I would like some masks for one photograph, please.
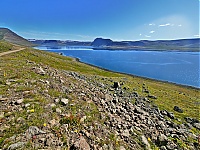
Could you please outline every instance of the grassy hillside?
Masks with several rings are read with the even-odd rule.
[[[176,119],[165,118],[169,122],[174,122],[174,125],[185,124],[184,117],[189,117],[199,119],[199,115],[200,93],[198,89],[189,88],[167,83],[115,73],[103,70],[78,62],[74,59],[66,57],[56,54],[27,48],[26,50],[11,54],[1,57],[0,66],[0,97],[1,107],[0,122],[2,125],[0,128],[0,147],[6,148],[13,143],[13,137],[21,137],[23,133],[31,126],[36,126],[45,131],[51,132],[51,138],[63,143],[65,148],[71,148],[72,141],[81,136],[87,137],[88,143],[92,143],[98,147],[112,146],[115,149],[120,149],[120,145],[127,149],[132,149],[133,147],[137,149],[145,149],[145,145],[141,137],[148,130],[135,130],[139,128],[131,129],[131,133],[130,137],[126,138],[121,137],[106,124],[114,113],[110,116],[108,112],[100,110],[101,106],[97,104],[104,99],[108,99],[112,94],[120,100],[123,98],[122,105],[124,105],[123,101],[127,100],[125,106],[129,103],[135,104],[137,100],[153,95],[157,97],[156,99],[150,98],[144,104],[154,107],[158,106],[159,110],[166,110],[174,113]],[[191,137],[195,136],[190,135],[187,139],[179,139],[169,136],[169,141],[177,144],[181,148],[188,148],[190,142],[197,143],[197,139]],[[27,142],[25,149],[39,149],[41,145],[33,145],[40,139],[44,139],[47,135],[43,138],[38,135]],[[152,136],[147,139],[152,149],[158,149],[161,143],[156,143]],[[114,82],[119,82],[124,92],[120,93],[112,88]],[[198,135],[200,131],[193,127],[188,130],[193,134]],[[185,112],[179,113],[173,110],[174,106],[178,106]],[[134,93],[138,93],[141,98],[130,97]],[[59,100],[64,99],[68,99],[68,104],[66,105]],[[52,149],[56,148],[51,146]],[[138,114],[132,114],[133,116]]]
[[[10,30],[6,28],[0,28],[0,40],[2,40],[15,44],[23,46],[33,46],[33,44],[27,40],[20,36]]]

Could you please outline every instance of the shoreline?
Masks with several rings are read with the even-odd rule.
[[[184,88],[188,88],[196,90],[200,90],[200,86],[198,89],[198,87],[194,87],[189,85],[185,85],[172,82],[159,80],[158,79],[154,79],[146,77],[139,76],[127,73],[120,72],[116,71],[114,71],[101,67],[93,65],[88,63],[82,62],[79,58],[71,57],[69,57],[80,63],[88,65],[92,67],[94,67],[102,70],[111,72],[120,74],[125,75],[127,75],[131,77],[135,77],[144,79],[157,82],[170,84],[177,86],[184,87]],[[65,55],[63,56],[68,57],[70,56],[66,56]]]

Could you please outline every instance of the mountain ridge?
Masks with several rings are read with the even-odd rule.
[[[31,46],[34,46],[34,44],[33,44],[24,38],[20,36],[14,32],[7,28],[0,28],[0,40],[2,40],[15,44],[23,46],[29,46],[27,47]]]
[[[152,50],[174,50],[193,51],[200,51],[199,48],[199,38],[189,39],[185,39],[165,40],[158,40],[152,41],[148,40],[132,41],[114,41],[110,39],[98,38],[97,38],[92,41],[93,42],[72,41],[66,40],[67,41],[57,40],[42,40],[30,39],[28,40],[34,44],[41,46],[47,46],[51,47],[62,46],[90,46],[94,49],[99,50],[97,49],[114,50],[133,50],[137,49]]]

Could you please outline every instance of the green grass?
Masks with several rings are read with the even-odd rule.
[[[36,50],[28,49],[5,57],[4,58],[5,61],[11,63],[8,63],[4,70],[7,70],[9,74],[13,73],[22,78],[23,77],[30,78],[27,76],[34,77],[34,75],[31,75],[30,70],[25,71],[27,72],[22,71],[21,67],[26,64],[26,59],[34,62],[37,64],[42,64],[56,69],[63,70],[73,71],[90,76],[101,76],[104,78],[110,79],[114,81],[125,81],[123,86],[133,91],[137,91],[140,95],[147,96],[147,94],[142,92],[142,87],[144,83],[146,87],[150,92],[150,94],[157,96],[157,100],[152,100],[152,102],[159,106],[161,110],[165,109],[171,112],[174,112],[175,116],[176,116],[182,119],[187,116],[194,118],[199,119],[200,91],[197,89],[186,87],[181,86],[173,84],[161,82],[143,78],[130,76],[111,72],[96,68],[76,61],[72,58],[67,57],[52,53]],[[173,107],[176,105],[183,109],[184,113],[178,113],[173,110]],[[0,75],[2,76],[3,72],[1,70]],[[106,82],[110,84],[107,80],[101,82]],[[55,93],[55,96],[60,93]],[[53,91],[50,92],[53,94]],[[11,62],[15,62],[14,64]]]
[[[0,41],[0,53],[3,52],[11,50],[13,47],[14,46],[6,42],[2,41]]]

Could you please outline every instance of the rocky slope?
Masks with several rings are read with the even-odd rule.
[[[153,95],[151,90],[146,83],[142,83],[142,90],[146,96],[140,94],[134,89],[137,87],[128,86],[129,82],[128,77],[110,77],[95,75],[89,75],[55,67],[41,63],[43,58],[50,60],[56,64],[64,57],[53,54],[46,53],[33,50],[26,50],[26,52],[21,52],[3,57],[0,63],[1,68],[0,73],[1,78],[0,83],[0,149],[58,149],[113,150],[117,149],[121,150],[130,149],[159,149],[163,150],[186,149],[199,149],[198,139],[200,127],[200,123],[198,119],[191,118],[190,116],[186,117],[182,120],[176,117],[173,112],[162,110],[151,101],[158,99],[157,95]],[[66,61],[66,63],[74,64],[70,67],[81,65],[74,60]],[[178,113],[184,113],[182,109],[177,106],[173,109]],[[10,72],[4,70],[9,65],[12,69],[7,68]],[[2,65],[7,62],[7,66]]]

